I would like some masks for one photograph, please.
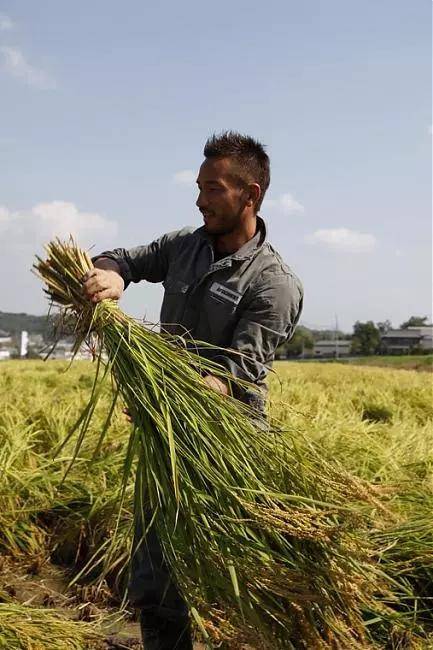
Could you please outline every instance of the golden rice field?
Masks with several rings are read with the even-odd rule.
[[[74,440],[59,451],[61,443],[87,402],[93,382],[91,363],[78,361],[69,368],[66,362],[1,362],[0,368],[0,648],[39,650],[136,647],[137,631],[127,610],[121,622],[116,619],[124,590],[125,566],[130,540],[132,482],[120,507],[123,464],[130,427],[117,403],[106,437],[102,437],[111,401],[107,385],[91,424],[91,430],[72,466]],[[375,632],[375,643],[370,648],[433,648],[433,432],[432,374],[412,371],[337,364],[278,362],[270,379],[272,414],[282,422],[289,436],[307,437],[325,456],[360,477],[382,487],[381,504],[370,532],[376,561],[395,582],[394,599],[389,599],[397,618],[403,613],[408,626],[404,635],[382,630],[379,621],[365,620]],[[241,648],[240,642],[231,641],[227,648]]]

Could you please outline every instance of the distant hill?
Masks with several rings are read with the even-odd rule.
[[[19,334],[23,329],[30,333],[46,335],[49,330],[50,320],[46,315],[42,316],[36,316],[23,313],[15,313],[1,312],[0,310],[0,329],[13,335]]]

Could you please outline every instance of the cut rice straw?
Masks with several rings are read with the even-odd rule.
[[[47,260],[37,259],[35,270],[45,283],[49,298],[63,309],[63,321],[74,325],[76,351],[89,336],[99,351],[100,365],[107,367],[135,422],[125,464],[130,469],[135,453],[139,458],[135,516],[150,512],[166,559],[196,621],[216,604],[230,616],[230,623],[238,628],[255,629],[267,648],[372,648],[371,628],[363,620],[377,618],[383,626],[398,627],[406,622],[383,602],[394,600],[387,577],[375,564],[368,536],[369,514],[381,505],[380,496],[370,484],[354,477],[335,464],[325,460],[305,438],[281,431],[276,423],[265,426],[258,414],[231,396],[224,396],[209,388],[202,377],[208,372],[231,381],[232,377],[217,364],[193,352],[204,344],[154,331],[124,314],[115,301],[106,300],[94,305],[83,294],[81,280],[93,263],[75,243],[56,240],[47,245]],[[78,445],[82,443],[89,422],[87,415],[81,419]]]

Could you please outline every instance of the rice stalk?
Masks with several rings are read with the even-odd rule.
[[[89,623],[74,621],[54,610],[34,608],[10,603],[2,603],[0,607],[0,648],[7,650],[86,650],[102,647],[104,635],[96,622]]]
[[[399,618],[383,601],[394,601],[388,578],[374,563],[367,528],[372,510],[383,507],[376,489],[323,458],[307,440],[276,427],[259,426],[257,415],[232,397],[215,393],[204,383],[203,374],[208,373],[231,379],[218,365],[192,352],[196,343],[153,331],[125,315],[114,300],[91,305],[82,294],[81,279],[91,265],[90,258],[71,241],[65,244],[56,239],[47,246],[47,261],[39,258],[34,268],[45,282],[50,299],[64,309],[64,320],[74,326],[76,350],[89,337],[98,342],[99,358],[109,370],[135,422],[124,467],[131,467],[133,454],[139,457],[139,482],[144,488],[137,493],[136,513],[150,512],[167,560],[192,613],[216,603],[231,614],[233,625],[255,627],[271,648],[371,647],[371,634],[364,618],[372,614],[386,626],[399,626]],[[81,419],[76,456],[85,436],[97,394],[95,390],[87,414]]]

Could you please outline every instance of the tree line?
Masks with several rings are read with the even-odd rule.
[[[330,329],[312,329],[299,325],[290,341],[283,343],[276,352],[291,357],[297,357],[312,351],[316,342],[320,340],[337,340],[342,341],[351,340],[351,354],[368,355],[380,353],[381,349],[381,336],[391,329],[392,325],[389,320],[375,323],[371,320],[364,322],[357,321],[354,325],[352,334]],[[19,337],[20,331],[25,330],[32,334],[41,333],[47,342],[53,339],[55,328],[55,318],[51,316],[35,316],[24,313],[9,313],[0,311],[0,330],[7,332],[15,338]],[[402,323],[399,328],[427,326],[428,322],[428,316],[411,316],[408,320]]]
[[[382,349],[381,336],[393,328],[389,320],[375,323],[370,320],[365,322],[356,321],[354,325],[352,334],[345,333],[337,330],[318,330],[310,329],[302,325],[298,326],[293,336],[290,341],[284,343],[278,348],[277,353],[286,355],[289,357],[297,357],[310,352],[314,349],[315,343],[319,340],[337,340],[341,341],[348,340],[351,342],[350,350],[353,355],[370,355],[380,353]],[[402,323],[398,329],[405,329],[409,327],[419,327],[428,325],[428,316],[411,316],[408,320]]]

